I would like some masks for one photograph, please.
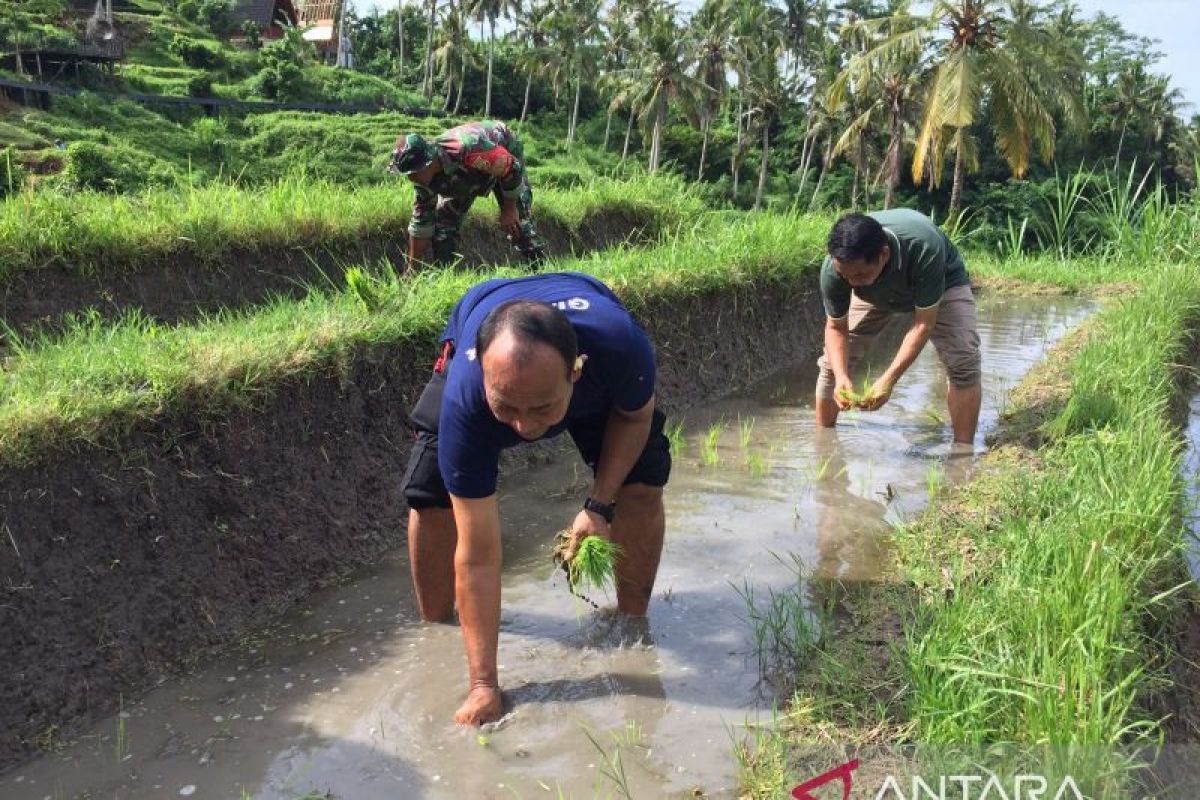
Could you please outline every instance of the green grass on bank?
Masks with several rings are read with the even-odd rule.
[[[485,273],[432,271],[401,278],[376,273],[367,304],[353,290],[312,293],[303,300],[279,300],[252,312],[222,314],[191,325],[161,326],[135,315],[112,324],[95,317],[78,320],[61,336],[17,343],[0,376],[0,463],[23,463],[50,449],[99,441],[119,434],[139,422],[186,408],[209,414],[266,397],[285,380],[351,361],[367,349],[433,341],[454,301],[474,283],[488,276],[518,274],[510,269]],[[813,271],[830,219],[818,217],[722,214],[699,217],[657,246],[599,253],[581,259],[557,262],[554,267],[591,272],[612,285],[635,312],[647,303],[716,288],[793,282]],[[579,203],[605,202],[600,194],[591,193]],[[625,196],[615,183],[608,191]],[[581,219],[586,207],[571,209]]]
[[[1073,775],[1086,797],[1130,797],[1137,746],[1151,753],[1162,735],[1156,698],[1165,687],[1171,646],[1159,630],[1171,619],[1175,593],[1187,580],[1183,565],[1181,446],[1171,411],[1189,338],[1200,324],[1200,284],[1195,266],[1135,263],[1083,264],[1047,259],[1004,265],[1009,277],[1031,267],[1139,279],[1139,286],[1107,303],[1083,346],[1061,368],[1070,384],[1069,398],[1042,427],[1044,445],[1037,452],[1014,448],[992,455],[974,482],[895,535],[897,584],[877,587],[873,597],[854,606],[864,620],[902,619],[905,630],[890,659],[890,674],[865,674],[862,641],[878,634],[874,629],[842,635],[838,642],[807,642],[811,665],[777,730],[759,735],[756,747],[744,752],[743,784],[753,797],[771,797],[808,774],[795,773],[794,755],[823,737],[866,746],[915,744],[945,757],[952,744],[965,763],[982,755],[984,768],[1050,775]],[[1022,402],[1031,406],[1047,399],[1033,391]]]
[[[1044,428],[1050,437],[1035,471],[1018,462],[992,480],[997,516],[980,523],[940,517],[899,537],[902,572],[928,575],[934,569],[949,569],[955,593],[949,602],[923,603],[907,638],[907,677],[912,689],[910,712],[921,741],[974,743],[1004,741],[1032,744],[1068,742],[1109,747],[1156,740],[1158,722],[1144,704],[1166,662],[1165,643],[1153,639],[1146,623],[1165,614],[1165,603],[1181,580],[1181,553],[1185,540],[1179,514],[1182,495],[1178,430],[1169,412],[1185,344],[1200,319],[1200,286],[1194,266],[1163,266],[1131,297],[1114,302],[1102,313],[1097,331],[1068,366],[1072,393],[1064,409]],[[1094,754],[1089,776],[1094,796],[1128,797],[1120,755],[1110,751]],[[935,543],[967,538],[972,544],[970,557],[951,558]]]
[[[296,177],[259,187],[243,188],[222,183],[179,191],[154,190],[134,195],[41,192],[27,193],[0,203],[0,282],[8,281],[20,271],[56,262],[81,271],[102,273],[185,254],[214,262],[233,249],[258,250],[291,247],[334,246],[373,236],[403,235],[411,215],[412,188],[400,178],[379,186],[354,188]],[[535,219],[554,220],[573,231],[600,211],[624,211],[664,229],[696,216],[703,209],[699,200],[679,179],[643,177],[624,181],[597,178],[579,190],[535,189]],[[473,207],[469,218],[491,224],[496,214],[495,203],[484,197]]]

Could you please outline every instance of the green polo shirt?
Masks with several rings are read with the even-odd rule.
[[[839,319],[848,315],[852,292],[871,305],[893,312],[904,312],[932,307],[939,303],[946,289],[969,284],[969,278],[962,258],[950,239],[925,215],[910,209],[892,209],[868,214],[883,226],[889,241],[891,257],[875,282],[868,286],[854,288],[835,271],[831,258],[827,256],[821,269],[820,287],[826,312],[830,318]]]

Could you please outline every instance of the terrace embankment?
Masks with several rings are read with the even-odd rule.
[[[274,296],[300,297],[312,286],[342,285],[346,267],[387,261],[403,271],[407,244],[406,218],[394,225],[356,236],[323,238],[319,244],[298,244],[280,247],[236,247],[211,256],[184,249],[130,264],[113,263],[90,269],[58,258],[36,268],[15,270],[7,282],[0,284],[0,320],[19,333],[37,326],[53,328],[64,315],[94,311],[107,318],[135,309],[164,324],[190,320],[224,309],[239,309],[261,303]],[[661,232],[664,219],[633,207],[598,208],[575,227],[555,217],[535,215],[539,231],[546,240],[551,257],[577,255],[626,243],[643,244]],[[471,217],[464,226],[459,245],[465,267],[507,263],[517,256],[495,222]]]
[[[40,748],[51,748],[83,720],[116,707],[119,697],[132,697],[159,676],[264,625],[296,599],[376,558],[402,540],[404,505],[397,486],[407,455],[406,411],[423,385],[435,348],[431,338],[367,350],[322,373],[276,386],[253,407],[213,414],[198,401],[166,417],[145,420],[114,440],[77,451],[58,450],[0,474],[0,648],[7,662],[0,688],[0,764],[11,764]],[[661,403],[676,410],[725,393],[777,369],[781,353],[798,356],[814,350],[822,317],[812,281],[804,278],[638,298],[635,308],[658,350]]]

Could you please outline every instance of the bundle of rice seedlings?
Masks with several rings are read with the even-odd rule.
[[[555,563],[560,565],[567,574],[570,588],[573,593],[578,595],[584,588],[604,589],[607,585],[615,585],[615,561],[620,553],[620,546],[608,539],[597,536],[588,536],[583,539],[573,556],[570,555],[571,535],[570,530],[563,530],[557,536],[553,556]]]
[[[838,397],[850,403],[851,408],[861,409],[868,408],[875,395],[872,390],[874,382],[869,374],[863,381],[860,388],[842,389],[838,389]]]

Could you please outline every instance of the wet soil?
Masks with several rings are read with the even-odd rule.
[[[282,386],[258,405],[213,418],[187,411],[143,424],[120,439],[79,451],[51,454],[35,465],[0,473],[0,647],[6,666],[0,673],[0,765],[9,764],[76,731],[81,722],[105,712],[206,651],[257,630],[310,591],[368,563],[402,542],[405,507],[397,487],[408,453],[407,412],[427,379],[437,345],[424,343],[366,353],[328,373]],[[780,360],[812,352],[821,316],[819,300],[808,283],[655,298],[640,315],[657,348],[661,401],[669,412],[724,394],[778,368]]]
[[[235,249],[214,259],[183,252],[132,265],[108,264],[97,270],[84,270],[75,265],[55,263],[17,272],[10,282],[0,286],[0,320],[19,333],[35,327],[53,330],[65,314],[79,314],[90,310],[108,318],[136,308],[149,317],[167,323],[190,320],[224,309],[238,309],[262,303],[274,296],[302,297],[310,287],[342,286],[347,266],[388,262],[398,270],[405,269],[406,230],[403,226],[351,240],[271,250]],[[568,256],[619,245],[645,242],[657,234],[653,221],[621,209],[601,212],[574,231],[555,221],[542,219],[537,222],[552,257]],[[470,219],[463,229],[460,245],[464,267],[508,262],[518,257],[496,225]]]
[[[647,624],[632,624],[573,600],[549,558],[554,535],[574,514],[589,479],[573,454],[502,474],[505,569],[499,664],[511,715],[495,731],[460,730],[449,721],[465,683],[461,639],[454,626],[421,626],[413,608],[405,553],[394,546],[344,583],[308,595],[320,557],[336,573],[353,531],[361,531],[365,550],[399,542],[400,501],[393,489],[402,449],[371,445],[389,402],[358,388],[363,376],[321,399],[364,411],[313,426],[309,436],[326,447],[311,447],[295,458],[270,450],[294,486],[275,509],[248,509],[252,493],[215,471],[267,481],[268,463],[233,461],[244,428],[234,428],[203,479],[227,504],[204,511],[207,527],[169,528],[173,549],[186,533],[190,559],[205,559],[190,576],[169,551],[185,590],[155,579],[153,564],[140,570],[145,588],[84,571],[93,607],[108,608],[117,586],[141,622],[156,610],[136,598],[147,591],[187,634],[208,636],[232,614],[244,625],[218,657],[200,659],[187,677],[167,677],[143,697],[128,693],[120,714],[73,732],[74,742],[0,777],[0,797],[199,797],[474,798],[615,796],[618,771],[633,797],[735,797],[737,780],[731,746],[778,701],[757,651],[745,595],[761,606],[772,593],[795,587],[816,606],[830,587],[868,585],[879,574],[890,526],[921,512],[931,471],[943,471],[948,482],[967,478],[973,459],[951,459],[944,416],[944,377],[931,352],[924,354],[881,413],[848,415],[833,435],[814,432],[811,400],[815,371],[811,360],[777,368],[814,339],[803,318],[820,319],[815,297],[773,291],[662,302],[662,317],[642,317],[660,344],[665,396],[686,421],[686,439],[667,489],[668,539]],[[986,363],[983,429],[993,426],[1007,390],[1054,339],[1087,312],[1074,301],[1022,300],[1016,307],[998,298],[983,302],[980,315]],[[251,451],[279,437],[298,450],[305,445],[291,429],[314,414],[309,409],[246,443]],[[755,377],[775,373],[742,396],[697,407],[699,399]],[[282,602],[303,595],[283,617],[262,611],[257,628],[249,600]],[[331,514],[320,511],[327,480],[349,498]],[[157,621],[125,663],[134,670],[164,624]],[[218,533],[234,501],[241,505],[233,543]],[[702,466],[702,445],[713,428],[717,465]],[[204,606],[192,600],[215,585],[231,590]],[[89,624],[72,626],[79,651],[85,648]],[[96,530],[114,548],[120,525]],[[354,449],[373,450],[376,461],[347,459]],[[122,685],[111,676],[102,687],[112,696]],[[55,497],[66,503],[74,493],[57,487]],[[256,571],[252,559],[272,561],[269,569]],[[252,546],[260,538],[282,554]],[[76,669],[77,683],[93,679]]]

